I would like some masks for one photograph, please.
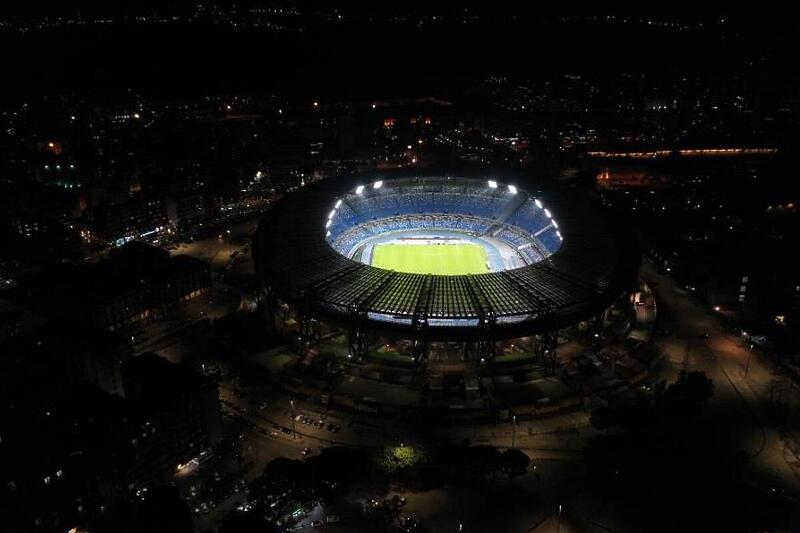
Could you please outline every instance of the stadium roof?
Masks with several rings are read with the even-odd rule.
[[[531,334],[577,322],[600,312],[632,285],[639,265],[640,255],[632,237],[604,219],[592,204],[561,191],[527,190],[544,200],[558,221],[564,239],[561,248],[552,256],[535,264],[511,270],[481,274],[454,276],[428,275],[389,271],[357,262],[338,253],[326,241],[324,221],[338,198],[378,179],[390,186],[394,180],[383,175],[379,178],[348,177],[332,178],[311,184],[287,195],[268,212],[259,227],[254,245],[254,257],[259,277],[283,299],[313,315],[344,321],[361,320],[364,327],[389,333],[416,335],[423,329],[428,338],[434,340],[463,339],[469,337],[509,338]],[[398,178],[419,182],[429,186],[473,179],[440,175]]]

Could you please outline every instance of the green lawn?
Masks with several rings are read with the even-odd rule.
[[[485,249],[481,246],[476,244],[439,244],[433,245],[411,244],[380,244],[373,249],[372,262],[373,266],[396,271],[426,274],[453,275],[483,273],[487,272],[487,257]]]

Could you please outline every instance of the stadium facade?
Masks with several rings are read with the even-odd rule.
[[[564,190],[525,189],[512,177],[466,177],[432,175],[395,177],[358,176],[329,179],[308,185],[288,195],[264,216],[253,245],[257,272],[264,288],[262,302],[271,314],[282,305],[296,316],[301,336],[311,339],[318,334],[320,320],[346,327],[350,357],[363,358],[371,334],[411,340],[413,361],[425,361],[431,341],[453,341],[473,344],[477,358],[483,361],[492,358],[497,340],[539,335],[542,353],[554,343],[557,329],[595,317],[633,289],[641,256],[632,236],[604,218],[595,205]],[[393,270],[372,266],[375,249],[388,243],[416,244],[422,242],[429,245],[468,244],[481,246],[487,253],[484,273],[445,275]]]

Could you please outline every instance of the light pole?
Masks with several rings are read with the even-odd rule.
[[[560,503],[558,507],[557,526],[556,533],[560,533],[561,520],[562,506]]]
[[[515,448],[515,442],[516,422],[516,415],[512,415],[512,448]]]
[[[295,425],[295,408],[294,399],[290,400],[291,410],[291,414],[292,430],[293,440],[297,439],[296,438]]]
[[[748,356],[745,368],[744,377],[745,380],[747,380],[748,375],[751,361],[753,353],[753,351],[752,346],[749,350]]]

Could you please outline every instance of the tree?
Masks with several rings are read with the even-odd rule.
[[[327,481],[342,485],[357,481],[366,477],[370,474],[370,461],[366,453],[360,450],[338,446],[322,448],[320,454],[305,459],[317,482]]]
[[[529,456],[520,450],[515,448],[509,448],[503,452],[500,458],[500,468],[508,477],[510,485],[512,478],[526,473],[531,461]]]
[[[706,376],[704,372],[698,371],[687,372],[682,370],[676,382],[667,387],[661,399],[661,406],[667,414],[688,415],[695,413],[707,404],[714,393],[714,382]]]
[[[269,462],[264,469],[264,474],[251,484],[251,491],[259,498],[265,498],[275,494],[284,492],[288,489],[303,492],[313,489],[311,471],[307,464],[302,461],[290,459],[283,457],[279,457]]]
[[[469,448],[470,464],[476,474],[481,475],[491,475],[492,482],[500,466],[501,453],[496,447],[487,445],[480,445]]]
[[[256,514],[233,511],[226,515],[219,529],[219,533],[276,533],[280,529]]]
[[[308,467],[303,461],[291,459],[283,457],[279,457],[269,462],[264,469],[264,475],[277,481],[282,481],[296,485],[304,485],[308,478]]]
[[[191,512],[174,487],[166,486],[155,486],[149,490],[143,500],[122,507],[115,510],[109,520],[98,528],[101,532],[130,533],[145,531],[156,533],[191,533],[193,529]]]
[[[410,470],[416,467],[424,461],[426,456],[424,450],[418,447],[410,446],[390,446],[381,450],[377,457],[378,466],[386,473],[391,474]]]

